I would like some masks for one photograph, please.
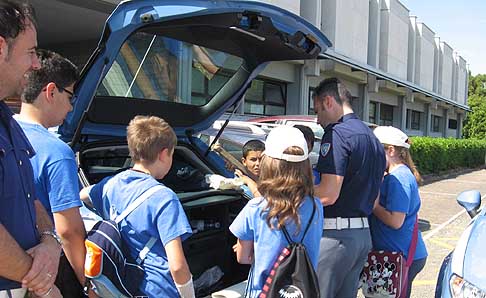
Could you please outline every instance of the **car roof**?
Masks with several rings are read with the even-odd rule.
[[[298,120],[303,121],[316,122],[317,120],[317,116],[315,115],[278,115],[274,116],[271,116],[255,118],[248,120],[250,122],[264,122],[268,121],[285,120]]]

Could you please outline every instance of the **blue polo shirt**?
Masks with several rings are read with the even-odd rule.
[[[331,174],[345,177],[336,203],[326,207],[325,218],[348,217],[365,217],[372,213],[374,201],[378,194],[386,166],[384,148],[372,132],[353,112],[345,115],[336,122],[327,126],[321,143],[320,154],[316,169],[320,174]]]
[[[153,237],[158,239],[148,254],[142,265],[145,271],[144,279],[139,288],[141,292],[150,297],[180,297],[169,269],[169,261],[164,247],[171,241],[179,237],[184,241],[193,233],[182,206],[176,194],[170,189],[166,187],[156,192],[148,198],[122,221],[119,226],[122,237],[132,258],[136,259],[147,242]],[[135,200],[144,192],[150,188],[160,183],[150,175],[131,170],[127,170],[112,177],[105,178],[89,189],[89,195],[94,206],[104,219],[113,218],[120,214]]]
[[[35,192],[34,194],[33,171],[29,160],[35,153],[29,142],[15,120],[12,117],[12,113],[6,104],[2,101],[0,104],[0,222],[21,247],[24,251],[39,243],[36,227],[36,218],[34,206]],[[6,279],[0,277],[0,290],[19,288],[22,286],[19,283]]]
[[[379,203],[389,211],[401,212],[406,214],[403,225],[398,229],[394,229],[388,226],[372,214],[370,217],[370,226],[373,243],[373,248],[376,250],[401,251],[407,259],[412,237],[415,223],[421,203],[416,180],[409,168],[405,165],[401,165],[385,176],[381,189]],[[419,229],[416,249],[414,260],[425,258],[427,255],[426,247]]]

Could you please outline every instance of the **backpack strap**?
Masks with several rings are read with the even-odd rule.
[[[138,257],[136,261],[139,266],[143,262],[147,255],[148,254],[155,243],[157,239],[158,238],[152,237],[151,237],[144,247],[140,252]]]
[[[163,189],[163,186],[159,184],[156,185],[149,188],[140,195],[137,199],[127,206],[127,208],[120,214],[113,220],[118,224],[125,218],[134,210],[148,198],[152,195],[159,190]]]
[[[410,267],[414,259],[414,257],[417,245],[418,239],[418,215],[417,215],[414,226],[411,243],[409,247],[408,255],[406,265],[408,267]]]
[[[163,189],[163,186],[159,184],[151,187],[146,190],[134,201],[120,214],[114,220],[117,225],[133,211],[143,203],[147,199],[159,190]],[[140,252],[136,261],[140,266],[144,260],[157,240],[155,237],[151,237]]]
[[[299,243],[303,243],[303,241],[309,229],[316,211],[316,205],[314,200],[315,199],[311,197],[311,198],[313,205],[313,210],[308,222],[301,239]],[[290,244],[294,243],[284,225],[282,228],[282,231],[285,237],[289,244]]]

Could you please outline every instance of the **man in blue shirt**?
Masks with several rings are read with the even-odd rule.
[[[41,68],[29,73],[26,86],[22,95],[22,104],[20,113],[16,118],[36,152],[35,156],[30,159],[33,167],[36,196],[42,203],[55,223],[55,228],[63,243],[64,254],[60,261],[59,274],[56,283],[64,297],[83,297],[85,248],[84,244],[85,230],[79,209],[82,205],[79,196],[79,191],[76,162],[73,152],[69,146],[48,130],[48,128],[60,125],[72,107],[73,86],[78,77],[76,66],[66,59],[55,53],[48,51],[38,51]]]
[[[322,297],[356,297],[357,293],[359,276],[372,245],[367,217],[371,214],[374,202],[378,195],[386,164],[383,146],[377,139],[369,128],[354,114],[350,102],[351,95],[342,82],[335,78],[323,80],[315,90],[314,109],[318,117],[318,121],[325,131],[321,145],[319,159],[316,168],[321,177],[320,183],[315,186],[315,196],[319,197],[325,208],[324,230],[321,242],[318,276]]]
[[[0,102],[0,295],[15,297],[24,297],[27,287],[33,290],[38,295],[49,297],[58,297],[59,293],[53,285],[57,270],[60,248],[52,231],[52,224],[40,203],[35,198],[32,169],[29,159],[35,153],[21,129],[12,117],[12,113],[4,102]],[[39,63],[35,50],[37,44],[36,31],[32,9],[24,4],[18,4],[8,1],[1,1],[0,6],[0,70],[0,99],[19,96],[25,82],[24,77],[28,72],[39,67]]]

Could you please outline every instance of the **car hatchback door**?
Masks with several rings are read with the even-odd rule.
[[[80,135],[98,138],[105,136],[124,136],[126,125],[136,114],[148,114],[163,117],[181,136],[190,128],[196,132],[207,128],[230,107],[239,101],[252,80],[262,71],[267,63],[272,61],[314,59],[331,45],[327,38],[316,28],[302,18],[277,7],[253,1],[169,1],[142,0],[138,1],[125,1],[119,4],[107,21],[97,48],[82,72],[80,81],[76,85],[75,92],[76,102],[74,108],[59,131],[64,140],[78,142]]]

